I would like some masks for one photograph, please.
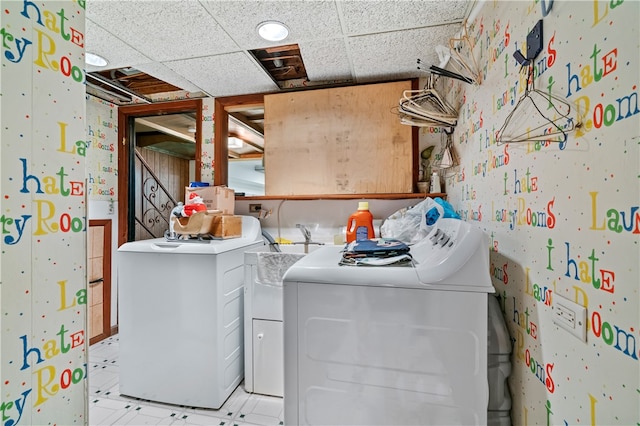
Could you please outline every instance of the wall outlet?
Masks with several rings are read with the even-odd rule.
[[[249,204],[249,212],[252,213],[259,213],[261,210],[261,204]]]
[[[556,294],[554,294],[552,307],[553,311],[553,322],[560,327],[564,329],[582,341],[586,343],[586,330],[587,326],[586,315],[587,308]]]

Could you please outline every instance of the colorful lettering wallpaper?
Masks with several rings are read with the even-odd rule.
[[[87,175],[87,191],[89,200],[117,201],[118,169],[117,141],[118,131],[118,110],[115,104],[102,100],[90,95],[86,95],[86,110],[87,120],[86,124],[87,140],[86,171]]]
[[[511,421],[518,425],[601,424],[640,425],[640,243],[640,110],[638,94],[640,58],[639,29],[640,2],[634,1],[486,1],[467,29],[482,76],[482,84],[476,86],[445,78],[444,90],[461,113],[452,139],[460,158],[460,166],[442,172],[448,199],[464,219],[475,222],[490,235],[491,274],[513,342],[512,371],[509,381],[512,397]],[[531,59],[533,79],[527,86],[528,73],[513,56],[516,51],[532,57],[538,39],[540,52]],[[586,331],[586,342],[557,325],[553,319],[561,317]],[[527,36],[541,19],[542,36],[527,46]],[[580,321],[579,312],[565,309],[573,302],[586,308],[586,322]],[[571,113],[564,118],[563,102],[570,104]],[[534,127],[543,123],[537,139]]]
[[[200,181],[212,184],[214,183],[214,98],[204,98],[202,101],[202,140],[201,163],[201,177]]]
[[[1,2],[2,57],[0,177],[2,235],[1,240],[0,335],[1,381],[0,411],[3,426],[47,424],[83,424],[87,422],[87,392],[86,283],[86,205],[85,160],[86,156],[84,42],[85,20],[84,1],[35,2],[24,0]]]

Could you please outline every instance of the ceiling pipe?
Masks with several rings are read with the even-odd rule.
[[[122,86],[116,84],[102,77],[97,74],[91,73],[87,73],[87,79],[93,79],[102,84],[104,84],[133,98],[137,98],[145,103],[150,104],[153,102],[150,99],[136,93]]]

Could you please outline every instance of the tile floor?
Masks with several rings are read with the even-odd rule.
[[[118,365],[119,343],[118,336],[116,335],[92,345],[89,349],[89,426],[106,425],[162,425],[247,426],[258,425],[262,426],[283,425],[283,398],[246,393],[242,382],[219,410],[206,409],[169,405],[119,395],[119,374]]]

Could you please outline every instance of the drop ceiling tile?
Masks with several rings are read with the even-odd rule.
[[[418,1],[396,0],[359,1],[350,0],[336,2],[341,14],[345,35],[355,35],[414,28],[421,28],[446,23],[461,22],[467,10],[473,2],[464,0],[457,1],[449,0],[422,0]]]
[[[93,13],[100,15],[102,26],[138,51],[143,52],[154,61],[166,61],[225,53],[239,50],[237,46],[209,13],[197,1],[164,0],[166,1],[130,1],[88,2],[87,15],[90,20]]]
[[[89,72],[120,68],[124,67],[137,66],[138,64],[152,62],[149,58],[128,45],[87,18],[85,30],[85,45],[86,51],[98,54],[108,60],[107,67],[97,67],[86,64],[86,71]]]
[[[175,61],[164,63],[167,67],[180,74],[207,93],[213,97],[241,95],[256,93],[277,91],[278,87],[254,61],[245,52],[234,53]]]
[[[266,1],[262,0],[224,1],[211,0],[201,2],[238,44],[241,48],[247,50],[272,46],[296,43],[306,40],[313,40],[331,38],[341,35],[341,28],[336,6],[334,1]],[[258,24],[268,20],[275,20],[284,23],[290,30],[289,36],[281,42],[268,42],[259,37],[256,29]]]
[[[309,80],[314,81],[349,80],[353,78],[344,39],[345,38],[309,41],[300,43],[300,48],[301,54]]]
[[[144,64],[141,64],[135,67],[136,69],[163,81],[190,92],[200,92],[202,89],[161,63],[153,62]]]
[[[425,76],[426,74],[418,70],[416,62],[418,58],[429,65],[437,65],[439,62],[434,46],[441,44],[448,44],[448,40],[460,29],[459,25],[452,24],[429,28],[417,29],[399,32],[393,32],[348,38],[348,48],[352,58],[355,77],[358,83],[373,81],[377,79],[399,79]]]

